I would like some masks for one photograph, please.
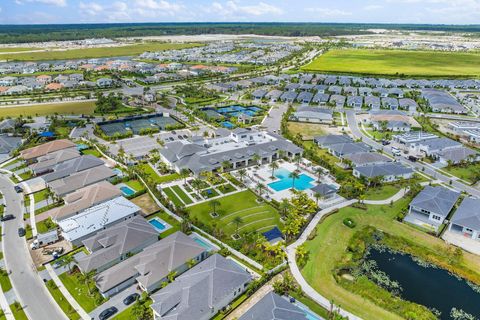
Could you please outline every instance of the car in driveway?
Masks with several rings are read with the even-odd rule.
[[[7,214],[3,216],[0,219],[1,222],[15,219],[15,216],[11,214]]]
[[[109,318],[113,315],[118,312],[118,310],[117,308],[112,306],[106,309],[100,313],[99,318],[101,320],[105,320]]]
[[[123,300],[123,302],[125,305],[129,305],[136,301],[140,296],[138,293],[134,293],[129,295]]]
[[[17,185],[15,186],[14,187],[15,192],[19,193],[23,192],[23,188]]]
[[[24,228],[23,227],[19,227],[21,228],[18,228],[18,233],[19,237],[21,237],[25,236],[26,232]]]

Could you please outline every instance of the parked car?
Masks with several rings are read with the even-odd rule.
[[[118,310],[117,308],[112,306],[113,307],[108,308],[100,313],[99,318],[101,320],[105,320],[109,318],[113,315],[118,312]]]
[[[25,236],[26,232],[24,228],[22,227],[21,226],[18,230],[18,234],[20,238],[21,237]]]
[[[7,214],[3,216],[0,219],[1,222],[10,220],[15,219],[15,216],[11,214]]]
[[[140,296],[138,293],[134,293],[132,294],[131,294],[124,299],[123,302],[125,305],[129,305],[136,301]]]
[[[15,186],[14,187],[15,191],[18,193],[19,193],[23,192],[23,188],[17,185]]]

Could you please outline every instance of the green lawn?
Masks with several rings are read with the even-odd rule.
[[[19,174],[19,177],[23,180],[27,180],[33,177],[33,175],[31,171],[27,171],[21,174]]]
[[[5,48],[0,48],[0,53],[4,53],[19,52],[28,51],[39,50],[39,48],[33,47],[3,47]],[[4,55],[0,55],[0,59],[2,56]]]
[[[436,251],[446,250],[447,246],[441,239],[431,236],[414,228],[394,220],[399,211],[409,206],[410,198],[406,197],[396,202],[392,207],[388,205],[382,206],[369,206],[367,211],[350,207],[345,208],[327,218],[317,226],[316,235],[312,240],[306,242],[306,248],[310,253],[309,260],[301,272],[309,284],[313,286],[316,290],[328,299],[330,299],[347,310],[365,319],[401,319],[398,315],[387,311],[368,300],[345,289],[337,284],[332,272],[340,260],[344,257],[346,248],[355,232],[366,226],[372,226],[396,236],[402,237]],[[480,257],[466,253],[463,254],[463,263],[466,268],[477,271],[480,263]],[[345,226],[342,221],[347,218],[353,219],[358,225],[352,229]]]
[[[51,115],[56,113],[61,114],[93,114],[95,107],[95,102],[89,101],[84,101],[82,102],[73,102],[59,103],[39,104],[33,105],[14,107],[8,107],[0,108],[0,117],[4,117],[11,116],[9,117],[28,116],[38,116]]]
[[[180,230],[180,222],[165,212],[162,211],[154,214],[147,217],[148,221],[154,217],[158,217],[172,226],[171,228],[165,231],[160,234],[161,238],[164,238]]]
[[[214,218],[210,215],[212,208],[209,201],[189,207],[190,217],[193,219],[197,219],[203,223],[211,225],[216,222],[225,234],[230,235],[236,233],[236,226],[234,222],[235,217],[241,217],[243,221],[239,226],[239,233],[255,231],[263,232],[274,226],[281,227],[280,215],[273,207],[266,203],[256,203],[257,196],[252,192],[248,190],[231,195],[228,195],[224,197],[217,199],[220,203],[216,210],[220,217]]]
[[[98,150],[94,148],[89,148],[91,149],[86,149],[81,151],[82,154],[85,155],[91,155],[99,158],[102,157],[102,156]]]
[[[466,166],[461,166],[457,165],[449,166],[442,168],[442,170],[470,183],[474,183],[475,181],[475,175],[476,177],[475,171],[479,172],[480,168],[480,163],[476,163],[474,164],[470,164]]]
[[[0,287],[1,285],[2,292],[6,292],[13,288],[12,287],[12,286],[6,270],[1,270],[0,273]]]
[[[368,200],[382,200],[387,199],[391,197],[396,194],[400,190],[400,186],[399,186],[395,184],[383,184],[382,186],[373,188],[369,188],[365,193],[365,199]]]
[[[393,75],[428,76],[480,76],[480,53],[442,52],[436,51],[392,50],[362,49],[339,49],[337,50],[331,50],[317,58],[307,65],[302,67],[304,71],[327,72],[338,72],[362,74]]]
[[[125,184],[135,190],[135,192],[139,192],[144,190],[145,188],[143,184],[138,180],[130,180],[126,182],[125,183]]]
[[[29,320],[24,311],[22,307],[20,305],[20,308],[16,308],[15,303],[10,305],[10,309],[12,310],[13,315],[15,319],[16,320]]]
[[[92,294],[89,293],[87,287],[84,283],[80,283],[77,278],[76,274],[69,275],[67,271],[59,276],[60,280],[61,280],[65,287],[80,305],[86,312],[90,312],[103,303],[105,300],[98,292],[94,290],[94,283],[90,284],[90,287]]]
[[[172,190],[177,194],[186,205],[193,203],[193,202],[189,196],[177,185],[173,186],[172,185]]]
[[[35,203],[37,203],[41,201],[46,200],[47,196],[47,190],[49,189],[45,189],[34,193],[34,199]]]
[[[23,52],[25,53],[12,54],[4,54],[0,56],[2,59],[11,60],[29,61],[44,60],[54,60],[75,59],[94,58],[138,55],[146,51],[157,51],[177,49],[188,48],[201,45],[194,43],[173,43],[151,42],[145,42],[147,43],[142,43],[123,46],[113,47],[87,48],[85,49],[76,49],[61,51]]]
[[[143,172],[151,179],[157,184],[165,183],[170,182],[176,180],[180,178],[180,175],[177,173],[170,174],[162,176],[159,176],[153,168],[147,163],[142,163],[138,165],[137,164],[137,168],[141,170]]]
[[[132,305],[130,306],[121,312],[116,315],[116,316],[111,319],[113,320],[130,320],[135,319],[133,315],[132,314],[132,310],[134,306],[135,305]],[[148,307],[154,302],[150,299],[149,299],[145,301],[145,306]]]
[[[167,196],[173,203],[177,208],[180,207],[181,207],[184,205],[183,203],[172,190],[172,188],[168,187],[161,190],[163,190],[163,191]]]
[[[79,314],[75,311],[71,305],[58,288],[53,281],[54,280],[49,280],[46,284],[47,288],[54,299],[69,319],[74,320],[80,319],[80,318]]]

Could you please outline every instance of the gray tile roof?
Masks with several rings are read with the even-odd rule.
[[[159,315],[161,319],[168,320],[206,320],[212,317],[230,301],[225,301],[226,297],[233,296],[233,292],[239,288],[245,289],[246,284],[251,281],[251,275],[234,262],[225,258],[218,254],[215,254],[192,268],[180,276],[176,278],[174,282],[162,289],[151,297],[154,302],[151,306],[155,313]]]
[[[396,163],[390,163],[370,165],[357,167],[354,169],[357,171],[363,176],[370,178],[378,177],[393,176],[400,176],[408,174],[414,171],[409,167],[403,166],[402,164],[394,162]]]
[[[475,230],[480,231],[480,200],[471,198],[465,198],[459,206],[456,211],[451,220],[451,223]]]
[[[314,138],[314,140],[317,144],[318,145],[322,147],[326,147],[331,145],[343,143],[353,142],[353,139],[347,135],[326,135],[324,136],[318,136]]]
[[[98,166],[93,168],[82,171],[71,175],[64,178],[53,181],[48,184],[52,191],[58,195],[61,196],[77,190],[84,187],[107,179],[116,176],[115,172],[111,169],[104,166]]]
[[[370,146],[362,142],[347,142],[349,143],[344,143],[336,144],[328,146],[329,150],[343,156],[345,155],[363,152],[368,152],[372,149],[371,148]]]
[[[103,292],[107,291],[117,286],[127,280],[135,277],[138,283],[142,284],[145,289],[162,280],[171,272],[183,265],[190,260],[205,252],[205,248],[201,246],[191,238],[181,232],[177,232],[147,247],[141,252],[102,272],[96,276],[97,287]]]
[[[317,193],[324,196],[331,195],[337,192],[337,188],[331,185],[322,183],[323,184],[319,184],[310,189],[312,191],[315,193]]]
[[[71,159],[58,164],[53,167],[53,172],[47,174],[41,177],[46,183],[66,177],[78,172],[79,172],[95,167],[104,165],[104,161],[94,156],[90,155],[85,155],[87,156],[82,156]]]
[[[473,156],[478,156],[478,153],[472,149],[467,148],[462,146],[460,146],[460,147],[448,149],[439,152],[438,155],[442,158],[447,161],[451,161],[454,163],[458,163],[464,160],[466,160]]]
[[[143,217],[138,216],[118,224],[99,232],[95,235],[82,241],[85,246],[91,253],[82,257],[77,259],[78,264],[83,272],[88,272],[106,265],[117,259],[118,259],[135,250],[140,250],[158,240],[158,233],[154,227],[146,220]]]
[[[0,154],[8,154],[19,147],[20,146],[22,142],[22,138],[20,137],[13,137],[4,135],[0,135]]]
[[[367,165],[373,163],[383,163],[392,162],[392,160],[388,157],[384,155],[374,152],[363,152],[359,153],[347,155],[346,154],[345,158],[351,161],[354,166],[360,166]]]
[[[44,156],[39,157],[36,163],[31,164],[29,167],[36,173],[40,173],[48,171],[53,169],[57,164],[76,158],[80,157],[79,151],[75,148],[69,148],[50,153]]]
[[[460,195],[459,193],[451,190],[444,187],[438,186],[433,187],[431,186],[427,186],[411,201],[410,205],[442,216],[442,217],[446,217],[451,210],[458,199]]]
[[[280,296],[273,292],[270,292],[254,305],[244,314],[238,319],[241,320],[307,320],[307,318],[304,311],[288,301],[285,297]]]

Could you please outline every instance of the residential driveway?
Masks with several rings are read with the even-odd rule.
[[[288,110],[288,104],[279,104],[281,105],[276,105],[272,107],[269,113],[262,123],[262,126],[266,128],[268,131],[272,132],[276,132],[278,133],[280,129],[282,117],[284,113]]]
[[[480,242],[469,237],[467,237],[461,234],[452,232],[447,230],[443,235],[442,238],[444,240],[448,243],[462,248],[467,251],[474,254],[479,255],[480,255]]]
[[[129,306],[124,305],[123,300],[129,295],[136,292],[140,294],[141,294],[141,290],[137,290],[137,285],[135,284],[112,297],[106,302],[100,306],[96,309],[89,313],[89,315],[93,319],[99,319],[99,314],[104,310],[112,306],[114,306],[119,310],[117,314],[129,307]],[[133,305],[132,303],[130,306]]]
[[[37,273],[35,269],[27,248],[25,238],[18,237],[18,227],[23,226],[21,198],[13,189],[13,183],[4,175],[0,175],[0,190],[4,195],[6,206],[5,213],[12,214],[17,218],[3,224],[3,236],[2,243],[5,262],[7,270],[11,271],[10,278],[17,297],[20,303],[24,306],[26,314],[30,320],[63,320],[67,318],[50,295],[41,278]]]

